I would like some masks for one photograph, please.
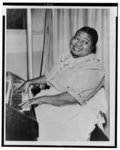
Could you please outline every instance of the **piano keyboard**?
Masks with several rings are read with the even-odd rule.
[[[18,105],[21,103],[22,103],[22,93],[16,93],[18,94],[14,94],[12,95],[11,106],[12,107],[18,110],[21,110],[23,108]]]
[[[28,100],[29,99],[28,95],[24,96],[25,95],[21,92],[19,93],[15,93],[17,94],[13,93],[10,106],[16,109],[21,111],[22,112],[26,111],[30,111],[30,107],[26,108],[23,109],[21,106],[18,105],[21,104],[23,102],[25,101],[23,100]]]
[[[20,110],[21,112],[26,111],[30,111],[30,107],[26,108],[23,109],[21,106],[18,105],[21,104],[23,102],[25,101],[23,100],[29,100],[31,96],[30,93],[31,95],[30,91],[31,91],[30,89],[29,93],[25,96],[23,92],[15,93],[14,91],[22,85],[24,81],[16,78],[8,78],[7,83],[8,83],[8,87],[6,83],[6,86],[7,91],[6,94],[6,99],[7,99],[6,101],[9,106],[16,109],[16,110]]]

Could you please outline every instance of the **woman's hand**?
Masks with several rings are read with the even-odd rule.
[[[31,85],[45,85],[47,83],[47,79],[45,75],[43,75],[43,76],[32,79],[28,80],[29,81],[23,82],[25,83],[13,92],[15,93],[22,92],[22,90],[25,94],[25,96],[28,92],[30,84]]]
[[[41,97],[33,98],[35,99],[30,99],[25,101],[18,106],[21,106],[22,108],[26,108],[32,105],[37,105],[35,104],[39,105],[44,104],[49,104],[55,106],[62,106],[74,104],[78,103],[75,98],[70,95],[69,93],[65,92],[63,93],[58,94],[56,95],[46,95]]]
[[[20,106],[24,109],[25,108],[27,108],[31,106],[32,105],[41,105],[43,103],[42,100],[43,97],[38,97],[40,98],[35,98],[27,100],[26,100],[19,105]]]
[[[28,92],[30,84],[29,81],[25,81],[21,86],[14,91],[14,93],[24,92],[25,96]]]

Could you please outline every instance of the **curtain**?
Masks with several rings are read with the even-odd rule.
[[[44,38],[43,66],[42,73],[49,72],[59,56],[59,55],[68,50],[69,50],[69,43],[71,38],[80,27],[87,26],[92,27],[96,29],[98,33],[99,37],[99,39],[97,45],[97,50],[96,54],[99,59],[101,60],[103,68],[105,69],[106,76],[105,81],[105,86],[106,94],[108,102],[108,109],[109,107],[109,49],[110,35],[109,37],[110,31],[110,10],[108,9],[53,9],[49,10],[46,10],[46,22]],[[109,109],[108,112],[107,117],[108,123],[109,121]],[[109,129],[107,128],[106,130],[108,135],[109,133]]]
[[[32,26],[31,24],[32,28],[32,39],[33,45],[32,43],[33,48],[32,46],[33,50],[33,71],[34,77],[38,77],[40,75],[40,71],[42,74],[42,66],[41,68],[42,64],[42,55],[44,43],[44,37],[45,25],[45,21],[46,9],[31,9],[31,14],[32,20],[31,22]]]
[[[47,8],[45,15],[45,22],[44,37],[43,45],[42,60],[40,74],[41,75],[45,73],[45,72],[48,73],[51,69],[53,65],[53,51],[54,53],[53,48],[53,37],[52,33],[53,35],[53,31],[52,16],[53,18],[52,14],[52,10],[48,9]]]
[[[101,61],[104,67],[107,69],[105,61],[110,61],[105,59],[108,56],[109,52],[109,28],[109,17],[110,13],[109,9],[52,9],[48,11],[51,12],[49,15],[49,12],[47,17],[46,15],[46,22],[48,22],[49,26],[51,23],[51,28],[50,26],[47,28],[50,28],[52,34],[49,34],[45,31],[48,34],[44,34],[45,38],[45,40],[49,36],[52,41],[52,42],[48,44],[48,43],[44,41],[44,44],[49,46],[52,45],[53,49],[52,51],[53,53],[51,61],[47,64],[45,65],[51,66],[55,63],[59,55],[68,50],[69,50],[69,43],[71,38],[75,33],[78,29],[84,26],[89,26],[94,28],[97,30],[99,37],[99,39],[97,45],[97,50],[96,54],[97,56]],[[49,49],[48,48],[47,53],[49,53]],[[50,20],[50,15],[51,13],[51,18]],[[45,30],[47,29],[46,27]],[[53,29],[53,33],[52,31]]]
[[[31,9],[32,23],[32,32],[35,33],[33,32],[37,33],[35,32],[39,33],[44,32],[45,20],[44,22],[45,18],[45,15],[46,9]]]

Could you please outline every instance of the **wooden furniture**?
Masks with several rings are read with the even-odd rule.
[[[38,134],[38,124],[35,117],[34,110],[31,109],[30,111],[26,112],[24,112],[24,113],[17,110],[7,105],[6,106],[6,140],[21,140],[19,141],[24,140],[28,141],[31,140],[37,140]]]
[[[38,129],[39,129],[35,114],[34,108],[33,106],[29,109],[31,110],[22,111],[19,105],[22,101],[22,98],[20,94],[17,95],[13,94],[10,102],[6,103],[6,113],[5,118],[6,116],[5,129],[5,133],[6,137],[5,137],[7,141],[13,141],[11,140],[18,141],[32,141],[37,140],[38,134],[39,133]],[[14,85],[14,83],[18,82],[22,79],[11,73],[9,73],[10,78],[11,77],[13,85]]]

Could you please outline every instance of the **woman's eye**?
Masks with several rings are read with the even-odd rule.
[[[78,40],[80,39],[76,36],[75,39]]]
[[[88,42],[86,41],[81,42],[84,44],[88,44]]]

